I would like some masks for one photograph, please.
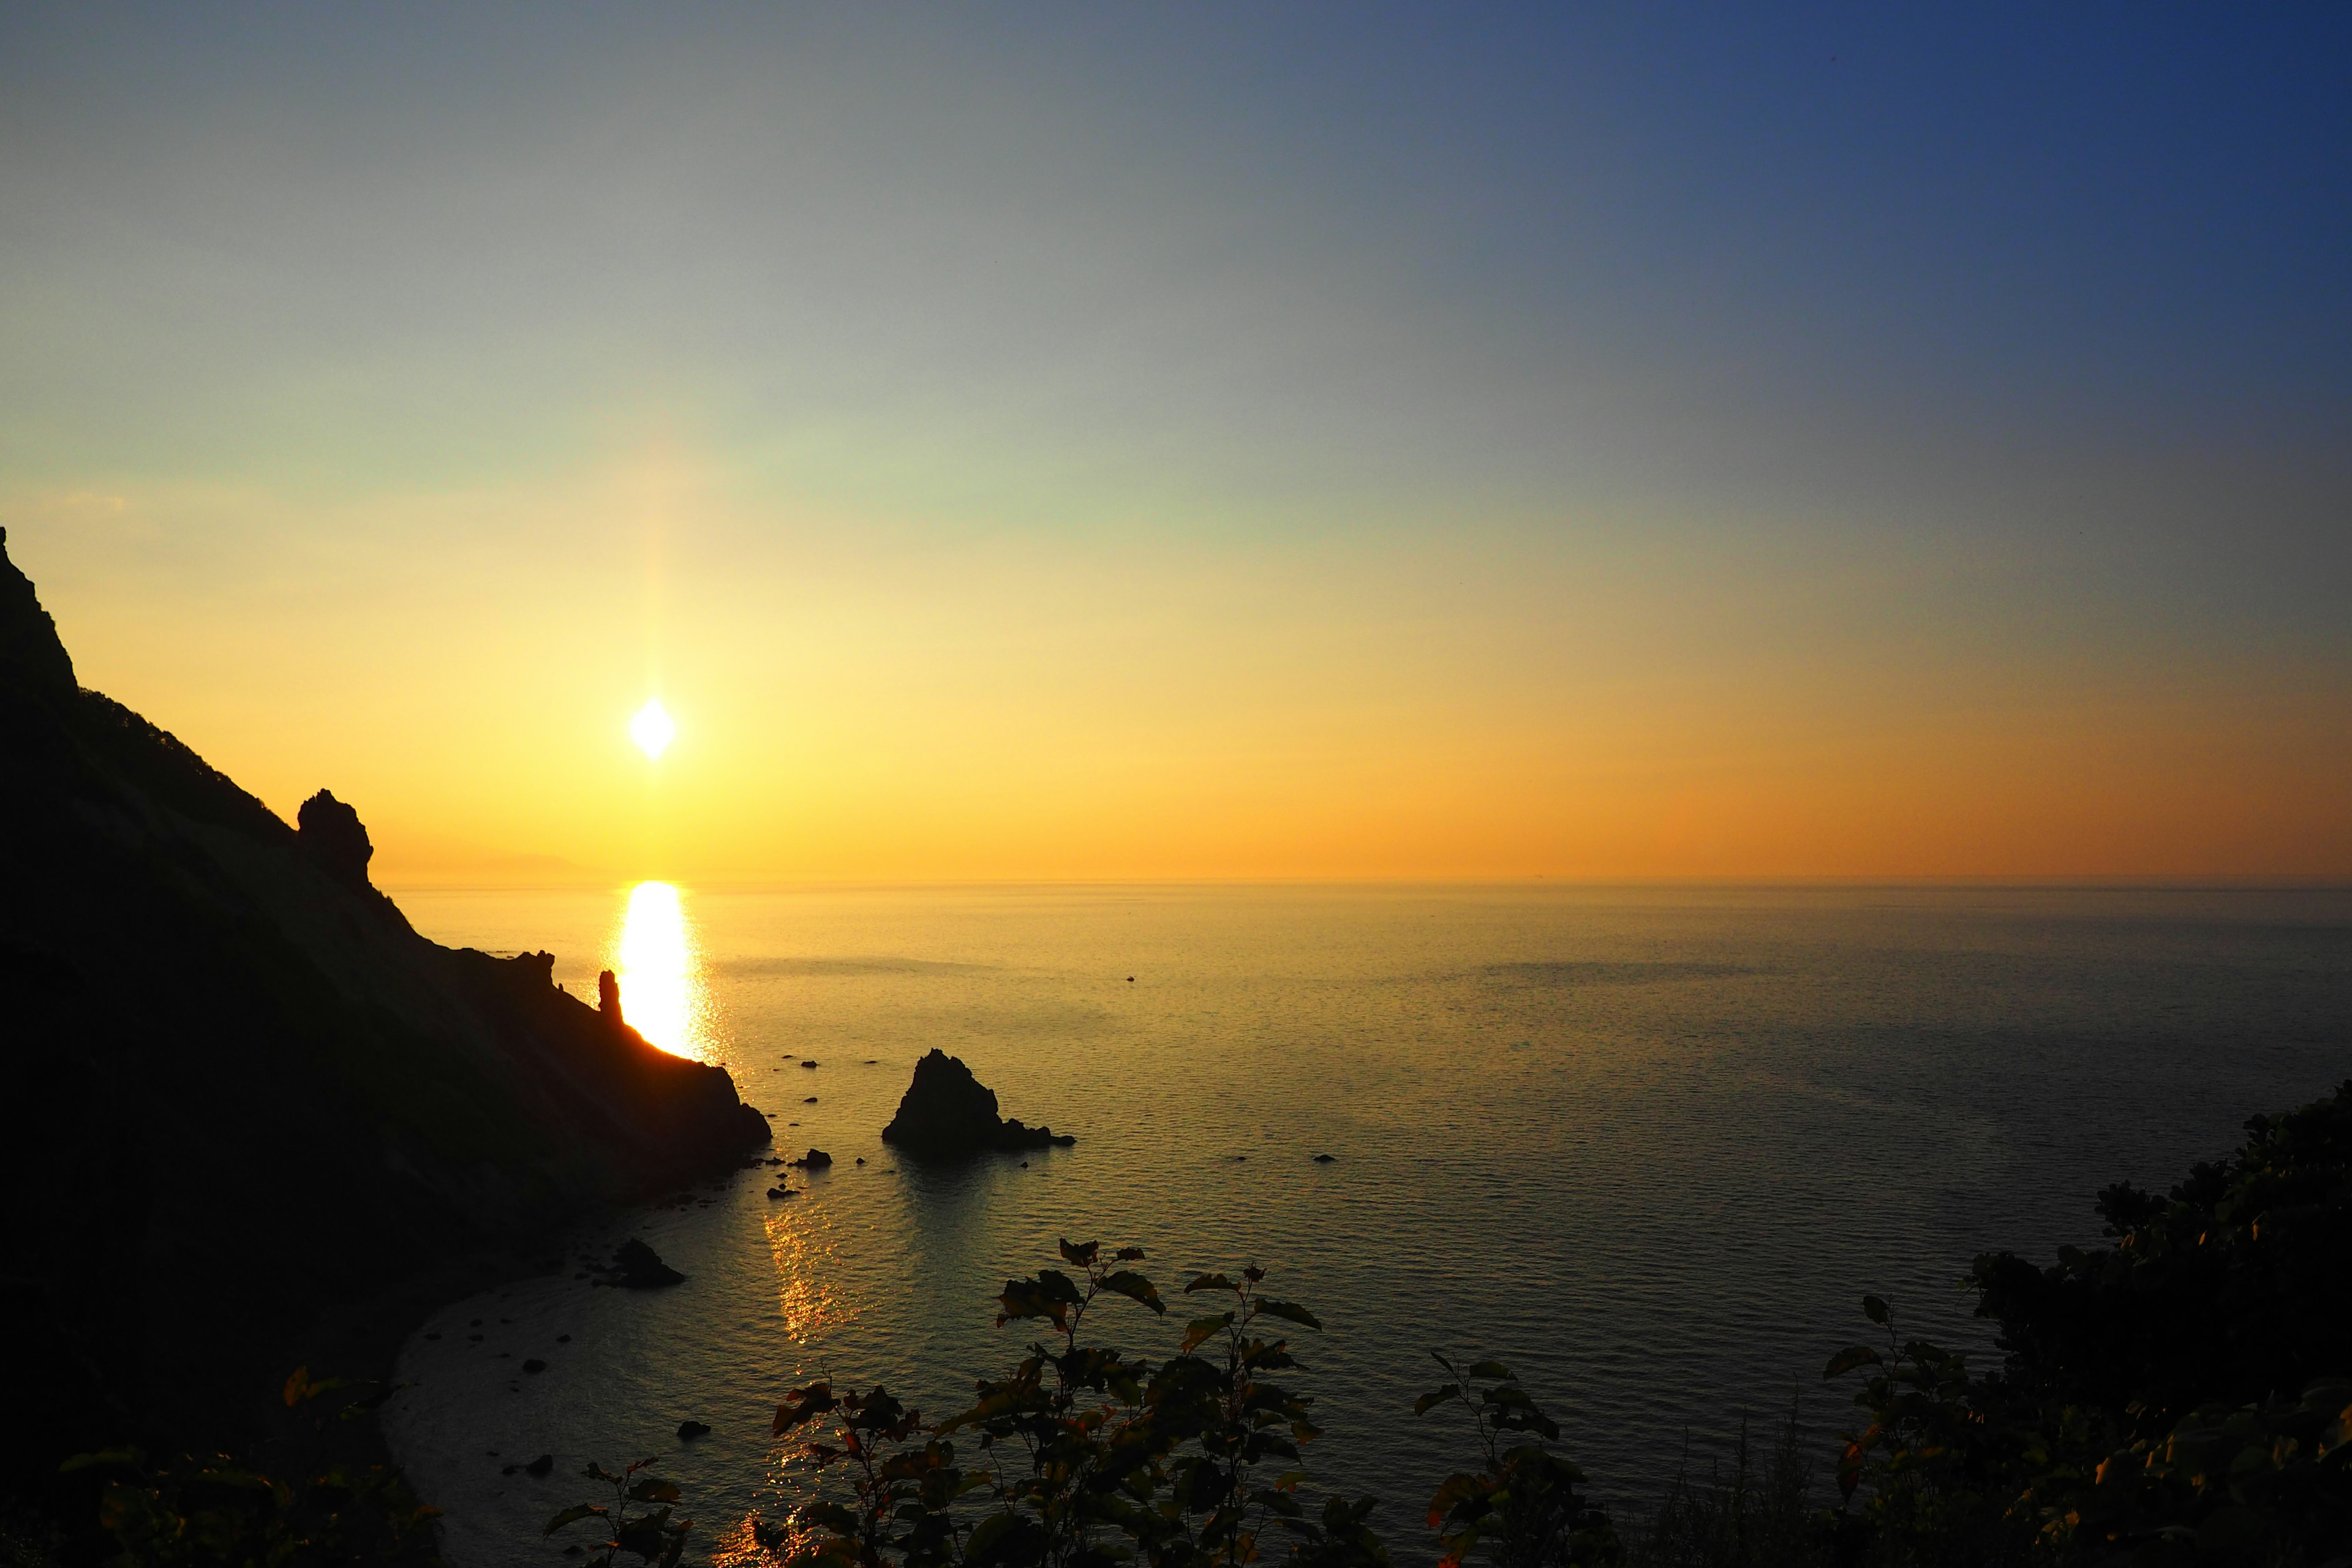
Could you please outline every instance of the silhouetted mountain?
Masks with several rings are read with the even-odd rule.
[[[0,1177],[10,1232],[0,1252],[0,1322],[14,1366],[0,1439],[0,1474],[53,1473],[58,1453],[146,1433],[197,1441],[289,1368],[277,1360],[321,1309],[483,1248],[543,1251],[567,1219],[731,1167],[769,1135],[723,1070],[672,1057],[552,984],[550,954],[502,959],[425,940],[368,880],[369,839],[354,811],[323,790],[302,807],[299,832],[172,736],[75,679],[70,658],[0,536],[0,1002],[5,1018]]]

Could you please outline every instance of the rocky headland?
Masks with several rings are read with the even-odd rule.
[[[918,1159],[941,1161],[961,1158],[986,1151],[1016,1152],[1075,1144],[1075,1135],[1054,1134],[1048,1126],[1027,1127],[1018,1119],[1001,1118],[995,1093],[982,1086],[962,1060],[935,1047],[919,1061],[894,1119],[880,1135],[884,1142]]]
[[[723,1070],[665,1054],[620,1019],[556,987],[549,953],[499,957],[425,939],[367,877],[372,847],[356,812],[321,790],[289,825],[170,734],[77,680],[67,649],[0,535],[0,963],[7,1136],[0,1141],[0,1189],[12,1226],[0,1276],[0,1334],[16,1368],[0,1435],[0,1476],[53,1477],[60,1455],[124,1441],[174,1446],[224,1442],[324,1321],[489,1267],[552,1255],[573,1221],[736,1166],[770,1134]]]

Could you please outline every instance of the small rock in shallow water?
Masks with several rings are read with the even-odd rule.
[[[1336,1157],[1328,1153],[1318,1153],[1313,1157],[1314,1163],[1335,1163]]]
[[[690,1441],[709,1434],[712,1429],[709,1425],[693,1419],[682,1421],[676,1433],[681,1441]]]
[[[536,1478],[542,1478],[551,1473],[553,1464],[552,1455],[543,1454],[523,1467],[525,1472]]]
[[[556,1343],[569,1343],[572,1337],[568,1333],[562,1333],[556,1336]]]
[[[641,1239],[632,1238],[621,1246],[614,1254],[614,1268],[618,1283],[630,1289],[646,1289],[674,1285],[684,1280],[686,1276],[667,1265],[651,1247]]]
[[[527,1373],[537,1373],[545,1371],[548,1364],[542,1360],[534,1358],[524,1361],[522,1370]]]

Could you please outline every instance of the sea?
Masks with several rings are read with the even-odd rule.
[[[406,891],[398,902],[426,936],[493,952],[552,951],[559,981],[593,999],[600,969],[619,973],[624,1010],[657,1045],[729,1068],[747,1100],[773,1115],[777,1154],[831,1153],[825,1171],[747,1170],[572,1237],[565,1268],[446,1306],[405,1344],[385,1422],[397,1458],[444,1518],[446,1556],[458,1568],[562,1563],[589,1528],[542,1533],[556,1510],[597,1495],[583,1468],[651,1459],[697,1523],[688,1561],[749,1562],[749,1521],[787,1514],[811,1483],[769,1427],[781,1395],[813,1380],[888,1389],[936,1416],[964,1408],[975,1380],[1016,1362],[1030,1332],[994,1323],[1003,1281],[1056,1265],[1060,1239],[1139,1247],[1164,1292],[1200,1271],[1255,1264],[1322,1324],[1291,1335],[1324,1435],[1305,1451],[1312,1486],[1383,1499],[1376,1518],[1407,1560],[1421,1554],[1430,1491],[1472,1455],[1463,1422],[1412,1406],[1443,1375],[1432,1354],[1502,1360],[1561,1423],[1562,1445],[1622,1523],[1636,1527],[1678,1474],[1702,1480],[1795,1426],[1822,1483],[1852,1394],[1820,1376],[1829,1355],[1868,1333],[1859,1299],[1887,1298],[1901,1332],[1996,1356],[1961,1281],[1977,1254],[2095,1242],[2095,1193],[2118,1179],[2160,1187],[2238,1144],[2247,1117],[2307,1102],[2352,1075],[2352,890],[2317,888],[1013,886],[732,891],[647,882],[603,891]],[[937,1047],[963,1059],[1012,1115],[1076,1135],[1075,1146],[926,1169],[879,1141],[920,1056]],[[581,1274],[637,1237],[688,1278],[667,1290],[609,1289]],[[1184,1317],[1117,1300],[1099,1318],[1103,1341],[1145,1356],[1169,1354]]]

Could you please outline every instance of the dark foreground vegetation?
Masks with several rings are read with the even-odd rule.
[[[1503,1363],[1435,1362],[1436,1381],[1412,1415],[1453,1419],[1464,1437],[1463,1468],[1435,1482],[1419,1530],[1394,1537],[1398,1552],[1525,1568],[1622,1563],[1667,1568],[1793,1564],[2202,1564],[2319,1568],[2352,1559],[2352,1080],[2326,1099],[2284,1116],[2252,1120],[2244,1146],[2159,1195],[2117,1184],[2097,1197],[2108,1243],[2040,1268],[2009,1253],[1979,1258],[1970,1274],[1980,1314],[1998,1324],[2003,1364],[1979,1373],[1938,1346],[1905,1336],[1888,1302],[1863,1299],[1868,1337],[1829,1358],[1822,1377],[1852,1396],[1854,1420],[1818,1489],[1792,1425],[1775,1455],[1752,1466],[1744,1439],[1730,1475],[1677,1481],[1654,1516],[1624,1529],[1594,1504],[1585,1473],[1559,1448],[1559,1429]],[[1006,1285],[998,1319],[1040,1329],[1019,1364],[978,1386],[970,1409],[930,1422],[880,1387],[860,1392],[817,1383],[786,1394],[772,1425],[815,1472],[817,1494],[786,1519],[751,1524],[757,1556],[818,1568],[1203,1568],[1283,1558],[1302,1568],[1367,1568],[1388,1561],[1401,1508],[1311,1493],[1300,1450],[1318,1435],[1307,1401],[1288,1384],[1295,1338],[1319,1326],[1307,1308],[1267,1295],[1262,1269],[1194,1277],[1172,1302],[1141,1271],[1141,1250],[1063,1242],[1064,1265]],[[621,1552],[675,1563],[689,1537],[674,1487],[637,1471],[606,1478],[614,1498],[559,1514],[548,1531],[598,1530],[603,1563]],[[1138,1312],[1184,1321],[1171,1354],[1154,1362],[1112,1347]]]
[[[1005,1285],[998,1320],[1035,1329],[1019,1363],[977,1385],[969,1408],[929,1420],[887,1391],[814,1384],[784,1393],[772,1431],[809,1485],[798,1509],[704,1540],[651,1464],[588,1470],[593,1494],[549,1521],[549,1561],[568,1543],[589,1563],[677,1563],[708,1552],[732,1568],[761,1563],[824,1568],[1204,1568],[1285,1561],[1298,1568],[1370,1568],[1397,1559],[1513,1568],[2137,1564],[2151,1568],[2330,1568],[2352,1554],[2352,1081],[2303,1110],[2250,1121],[2245,1145],[2159,1195],[2117,1184],[2097,1196],[2107,1240],[2039,1267],[2009,1253],[1978,1258],[1969,1279],[2005,1353],[1993,1369],[1905,1335],[1892,1306],[1864,1297],[1864,1339],[1829,1357],[1822,1376],[1854,1409],[1839,1447],[1810,1454],[1793,1420],[1767,1454],[1741,1440],[1727,1473],[1677,1478],[1643,1519],[1612,1519],[1539,1403],[1501,1363],[1432,1360],[1432,1389],[1398,1420],[1446,1421],[1460,1438],[1460,1468],[1406,1500],[1318,1494],[1301,1459],[1318,1434],[1293,1348],[1319,1326],[1307,1308],[1269,1294],[1264,1269],[1198,1276],[1163,1295],[1139,1249],[1063,1242],[1060,1266]],[[67,1465],[100,1552],[0,1524],[0,1562],[107,1555],[121,1564],[423,1563],[432,1558],[430,1515],[385,1468],[338,1460],[332,1436],[382,1394],[303,1374],[281,1393],[302,1438],[269,1456],[156,1460],[130,1448],[83,1455]],[[1140,1331],[1171,1338],[1157,1360],[1119,1348]]]

